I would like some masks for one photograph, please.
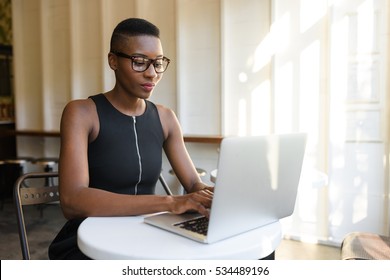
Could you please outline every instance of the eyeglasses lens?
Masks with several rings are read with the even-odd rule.
[[[133,70],[140,72],[142,72],[148,69],[151,63],[152,64],[153,63],[154,68],[157,73],[161,73],[165,71],[166,70],[169,63],[169,62],[165,57],[160,59],[153,60],[145,58],[139,57],[133,57],[132,60],[132,64]]]

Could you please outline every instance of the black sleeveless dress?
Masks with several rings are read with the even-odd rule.
[[[142,194],[154,194],[156,185],[162,166],[162,150],[164,139],[163,131],[156,105],[146,99],[146,110],[141,116],[133,117],[122,114],[113,106],[102,93],[89,98],[95,102],[99,119],[99,133],[96,139],[88,145],[88,156],[90,187],[97,188],[117,193],[133,195]],[[68,220],[49,247],[49,259],[89,259],[77,248],[77,229],[85,218]]]

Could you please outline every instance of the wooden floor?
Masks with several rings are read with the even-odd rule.
[[[340,260],[340,249],[337,247],[318,244],[306,243],[298,241],[290,240],[282,240],[281,244],[276,251],[275,258],[278,260]]]
[[[59,206],[49,206],[43,210],[43,217],[40,216],[40,212],[34,207],[28,208],[25,215],[29,235],[29,239],[32,259],[47,259],[47,248],[53,238],[65,220],[63,217]],[[276,251],[275,256],[276,260],[340,260],[340,250],[336,247],[306,243],[290,240],[283,240]],[[15,212],[14,208],[11,202],[6,202],[0,212],[0,260],[15,260],[22,259],[20,248]]]

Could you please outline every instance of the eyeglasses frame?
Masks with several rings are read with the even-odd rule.
[[[130,59],[132,62],[132,64],[131,65],[133,70],[140,73],[145,72],[150,66],[152,64],[156,73],[160,74],[165,72],[167,69],[170,62],[170,59],[164,56],[159,58],[153,59],[148,58],[141,55],[128,55],[122,52],[112,51],[110,52],[119,57]],[[147,61],[148,64],[145,70],[141,71],[135,70],[133,66],[134,60],[136,58],[137,58],[140,57]],[[166,68],[165,66],[164,71],[157,71],[155,64],[157,60],[165,60],[167,63]]]

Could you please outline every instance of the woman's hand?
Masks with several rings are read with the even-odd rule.
[[[175,214],[181,214],[190,211],[195,211],[209,218],[209,210],[211,206],[213,195],[212,188],[204,188],[204,189],[191,193],[183,195],[177,196],[172,196],[173,200],[171,209],[170,211]]]

